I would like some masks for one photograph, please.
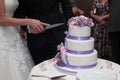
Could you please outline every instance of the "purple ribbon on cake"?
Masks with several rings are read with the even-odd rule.
[[[91,54],[93,52],[93,48],[92,50],[84,51],[77,51],[66,49],[66,53],[67,52],[71,54],[79,54],[77,55],[82,54]]]
[[[70,34],[66,31],[65,30],[66,37],[70,39],[77,40],[89,40],[90,38],[90,36],[87,36],[81,37],[69,35]]]
[[[89,65],[81,66],[75,66],[63,63],[62,61],[59,61],[57,64],[62,67],[65,67],[73,69],[87,69],[95,67],[97,64],[97,62],[93,64]]]
[[[66,67],[73,69],[87,69],[95,67],[97,64],[96,62],[95,64],[83,66],[74,66],[65,64],[65,68]]]

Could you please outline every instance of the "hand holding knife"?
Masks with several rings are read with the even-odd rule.
[[[65,24],[63,23],[56,23],[54,24],[49,25],[51,26],[46,26],[44,27],[45,29],[46,30],[57,27]],[[29,34],[30,32],[31,34],[30,28],[29,30],[29,26],[27,26]]]

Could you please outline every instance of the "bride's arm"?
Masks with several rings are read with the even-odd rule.
[[[24,25],[29,25],[29,24],[31,20],[29,19],[19,19],[11,17],[5,15],[5,5],[4,0],[0,0],[0,25],[7,26],[11,26]]]
[[[28,25],[33,29],[37,31],[41,31],[40,32],[44,31],[44,30],[43,26],[47,26],[50,24],[45,23],[35,19],[27,19],[25,18],[21,19],[23,18],[19,19],[21,18],[16,18],[10,17],[5,15],[5,5],[4,0],[0,0],[0,25],[5,26],[13,26],[24,25]]]

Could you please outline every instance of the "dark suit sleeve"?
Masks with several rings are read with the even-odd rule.
[[[69,18],[73,17],[72,7],[70,1],[68,0],[60,0],[61,2],[60,1],[62,9],[64,14],[63,14],[67,23],[68,19],[71,19]]]
[[[108,0],[109,5],[111,2],[111,0]]]
[[[72,7],[78,6],[77,5],[77,0],[70,0]]]
[[[14,15],[15,18],[26,18],[26,8],[23,1],[22,0],[18,0],[19,4],[18,8],[15,10]],[[28,31],[26,26],[21,26],[21,27],[25,32],[29,32]]]
[[[109,7],[110,7],[111,1],[112,0],[108,0]]]

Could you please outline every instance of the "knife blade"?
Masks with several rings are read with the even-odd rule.
[[[57,27],[65,24],[63,23],[54,23],[56,24],[52,24],[49,26],[45,26],[45,28],[46,30]]]

